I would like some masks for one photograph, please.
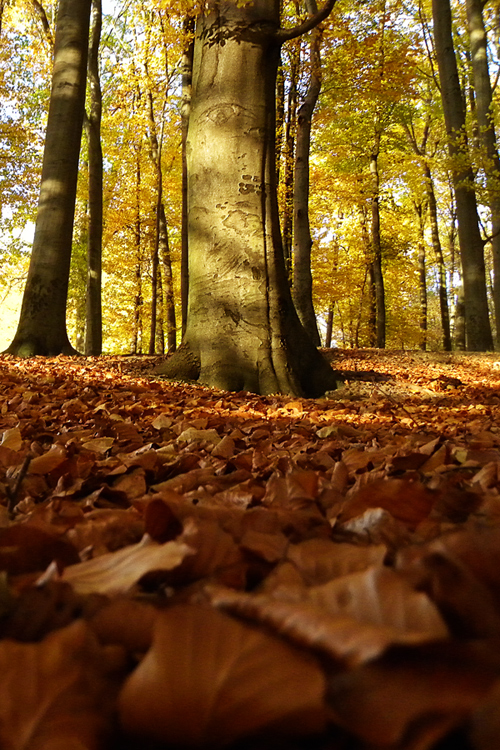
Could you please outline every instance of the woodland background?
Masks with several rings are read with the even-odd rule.
[[[460,298],[461,281],[454,198],[431,29],[431,8],[427,0],[339,0],[322,29],[321,55],[322,90],[314,113],[311,158],[310,220],[314,242],[312,260],[314,304],[325,346],[358,347],[373,345],[373,245],[370,228],[374,156],[378,173],[382,262],[387,312],[387,347],[441,349],[443,342],[439,301],[439,278],[444,273],[456,348],[461,348],[459,317],[455,315]],[[164,352],[168,318],[181,338],[180,290],[182,161],[181,157],[182,55],[187,42],[184,3],[161,0],[153,5],[142,0],[105,3],[100,52],[100,72],[103,100],[101,136],[104,160],[103,299],[103,351],[117,353]],[[3,0],[0,40],[0,252],[1,346],[7,346],[13,337],[28,265],[32,229],[35,218],[50,86],[56,2],[33,0]],[[285,249],[291,256],[295,136],[299,109],[305,97],[311,73],[308,37],[285,45],[278,89],[278,158],[280,202]],[[485,245],[488,282],[492,287],[489,209],[492,185],[485,180],[491,167],[476,122],[465,3],[453,2],[454,37],[464,101],[467,107],[467,126]],[[86,253],[88,218],[88,144],[83,137],[68,310],[68,329],[73,346],[83,351],[85,317]],[[488,2],[484,9],[495,110],[497,105],[499,2]],[[155,145],[159,145],[163,202],[168,226],[168,248],[158,259],[155,239],[159,183]],[[429,211],[429,183],[436,197],[439,238],[433,237]],[[158,300],[156,332],[151,334],[152,290],[154,284]],[[285,3],[290,24],[297,23],[297,3]],[[173,300],[167,295],[170,276],[173,282]]]

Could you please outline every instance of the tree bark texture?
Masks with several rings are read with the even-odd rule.
[[[86,321],[85,355],[100,355],[102,351],[102,247],[103,221],[103,159],[101,137],[102,99],[99,71],[99,51],[102,23],[102,0],[92,0],[91,29],[88,63],[88,77],[90,93],[90,103],[89,112],[85,121],[88,142],[89,160],[89,216],[87,254]]]
[[[449,152],[452,162],[452,176],[456,201],[460,250],[463,276],[467,349],[473,351],[485,351],[494,349],[488,311],[483,243],[480,235],[472,169],[467,158],[466,143],[465,115],[452,36],[452,26],[451,11],[449,0],[433,0],[434,35],[442,100],[448,139]]]
[[[43,159],[41,185],[31,259],[17,331],[8,351],[19,356],[77,354],[69,341],[66,328],[66,311],[79,158],[84,112],[89,27],[91,0],[60,0],[57,18],[51,93]]]
[[[479,138],[486,156],[485,172],[487,181],[488,197],[491,214],[492,232],[491,240],[494,276],[493,287],[493,298],[496,327],[496,344],[500,347],[500,161],[498,153],[492,107],[493,103],[493,97],[489,71],[487,48],[487,38],[483,15],[484,0],[467,0],[467,14],[469,31],[470,47]]]
[[[311,261],[312,240],[309,219],[309,159],[311,140],[311,125],[313,112],[321,89],[321,60],[320,56],[321,38],[321,31],[317,28],[311,32],[310,51],[310,62],[311,68],[308,89],[297,114],[296,148],[293,204],[294,202],[293,285],[293,300],[301,322],[316,347],[321,344],[312,297],[312,284]],[[308,11],[312,14],[317,12],[316,0],[307,0]]]
[[[275,155],[275,85],[280,53],[279,22],[279,0],[257,0],[253,4],[242,7],[233,2],[214,2],[205,16],[199,18],[196,32],[193,74],[193,88],[188,137],[189,294],[187,329],[181,347],[158,371],[166,377],[192,379],[208,385],[232,391],[244,390],[264,394],[281,393],[315,397],[334,387],[338,378],[308,337],[296,314],[286,276],[278,214]]]

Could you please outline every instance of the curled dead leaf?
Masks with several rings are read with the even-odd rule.
[[[160,545],[154,541],[146,534],[139,543],[66,568],[62,576],[62,580],[69,582],[78,593],[124,594],[128,592],[139,580],[143,576],[153,571],[169,571],[179,566],[185,557],[193,553],[192,549],[182,542],[178,541],[170,541]]]

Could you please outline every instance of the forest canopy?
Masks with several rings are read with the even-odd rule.
[[[494,335],[497,330],[494,311],[495,205],[498,190],[494,152],[482,136],[481,99],[471,40],[473,2],[451,2],[453,39],[460,87],[466,107],[461,146],[453,153],[449,148],[435,44],[431,3],[426,0],[340,0],[318,29],[283,43],[276,90],[276,169],[280,219],[286,262],[293,294],[295,266],[297,171],[301,111],[315,75],[321,84],[312,117],[309,157],[312,296],[322,345],[344,347],[465,348],[455,175],[466,160],[473,180],[466,190],[475,194],[485,261],[487,301]],[[99,53],[99,72],[102,95],[101,143],[103,164],[102,285],[102,351],[117,353],[162,353],[180,343],[182,335],[182,171],[183,115],[186,104],[185,57],[193,36],[192,2],[119,0],[104,3]],[[4,0],[0,5],[0,222],[2,347],[8,346],[14,334],[27,272],[37,205],[50,92],[57,3],[50,0]],[[68,334],[73,348],[84,351],[89,220],[89,129],[85,123],[80,156],[67,315]],[[482,9],[492,95],[489,120],[494,126],[498,111],[498,3],[487,2]],[[309,16],[310,3],[285,2],[281,22],[284,29],[298,26]],[[86,103],[87,120],[93,111],[90,75]]]

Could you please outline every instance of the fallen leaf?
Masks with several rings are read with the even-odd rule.
[[[292,736],[320,731],[324,727],[325,715],[323,702],[324,680],[322,672],[314,661],[275,638],[231,619],[207,607],[176,606],[158,615],[155,626],[153,645],[137,668],[127,680],[118,700],[121,723],[127,732],[151,738],[166,744],[184,747],[222,747],[262,730],[273,730]]]
[[[109,594],[123,594],[128,592],[139,580],[144,575],[153,571],[169,571],[179,566],[184,559],[194,551],[181,541],[172,541],[161,544],[155,542],[146,534],[141,542],[81,563],[67,567],[62,574],[61,579],[71,584],[75,591],[84,594],[92,593]]]

